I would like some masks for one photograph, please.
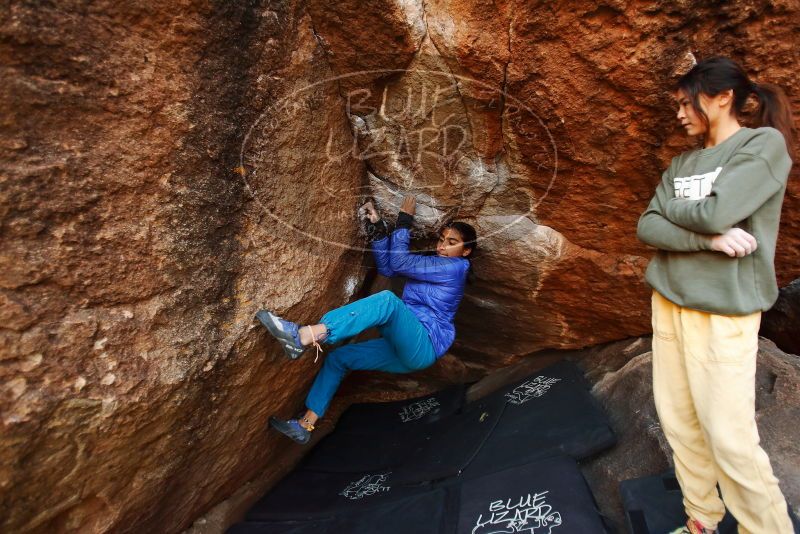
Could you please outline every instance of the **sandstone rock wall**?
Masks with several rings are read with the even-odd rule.
[[[326,9],[327,2],[310,1],[314,22],[335,72],[351,82],[341,87],[348,109],[374,192],[388,213],[393,213],[403,192],[412,190],[421,196],[419,234],[430,235],[439,221],[457,216],[477,225],[484,253],[475,262],[476,280],[459,315],[459,336],[455,351],[462,354],[489,353],[497,362],[549,347],[577,347],[643,333],[649,330],[648,289],[640,282],[651,251],[635,239],[636,223],[670,158],[691,145],[677,123],[670,91],[678,75],[690,67],[690,52],[700,58],[722,53],[741,59],[756,81],[772,81],[788,89],[797,113],[800,84],[796,75],[799,9],[795,3],[761,1],[754,3],[575,2],[571,3],[455,0],[397,2],[406,12],[405,20],[389,7],[376,24],[374,7],[348,11],[343,25],[343,9]],[[800,272],[800,262],[793,252],[800,239],[796,209],[800,192],[794,172],[787,197],[777,261],[782,285]],[[376,65],[385,65],[384,77],[374,73]],[[352,27],[371,28],[354,36]]]
[[[289,366],[276,345],[252,328],[252,314],[264,304],[306,322],[349,299],[362,280],[361,255],[345,246],[359,243],[354,225],[337,223],[341,210],[355,207],[314,191],[332,183],[355,189],[364,179],[363,168],[356,160],[328,165],[317,157],[333,131],[333,148],[348,144],[350,135],[338,94],[330,86],[312,88],[296,99],[290,93],[331,74],[304,7],[298,2],[183,2],[178,5],[143,2],[51,3],[5,3],[0,9],[0,42],[2,130],[2,242],[0,352],[0,530],[7,532],[176,532],[265,468],[272,478],[289,468],[298,453],[263,430],[268,414],[297,409],[315,368],[311,361]],[[313,223],[313,236],[297,232]]]

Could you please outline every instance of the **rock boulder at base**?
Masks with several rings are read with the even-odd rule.
[[[781,349],[796,355],[800,355],[800,278],[785,287],[781,288],[778,299],[772,309],[762,315],[761,329],[760,334],[770,339]]]

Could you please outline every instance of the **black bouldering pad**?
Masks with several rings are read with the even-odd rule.
[[[372,434],[340,433],[338,429],[324,439],[311,451],[302,465],[302,469],[334,473],[352,473],[387,470],[394,471],[396,483],[409,484],[431,481],[458,474],[467,467],[489,437],[500,418],[506,402],[498,397],[473,403],[462,412],[442,419],[435,423],[401,428],[393,432],[383,432]]]
[[[409,497],[417,496],[429,489],[423,486],[403,486],[394,484],[392,472],[348,473],[326,473],[300,469],[290,473],[248,511],[246,519],[250,521],[299,520],[311,520],[330,517],[355,510],[362,511]]]
[[[333,521],[329,520],[321,520],[317,521],[246,521],[238,523],[230,527],[225,534],[341,534],[333,527]]]
[[[570,362],[560,362],[538,372],[527,378],[491,394],[485,400],[490,401],[504,400],[506,404],[503,414],[491,434],[468,470],[468,476],[478,476],[551,456],[564,455],[579,459],[585,459],[615,444],[616,438],[607,417],[598,401],[589,392],[589,386],[580,369]]]
[[[663,474],[624,481],[620,484],[620,492],[625,512],[628,529],[631,534],[663,534],[668,533],[686,523],[687,519],[682,501],[682,494],[677,479],[671,471]],[[727,513],[718,526],[719,534],[737,534],[737,523],[730,513]],[[800,533],[800,524],[790,509],[790,514],[794,523],[796,533]]]
[[[407,458],[425,439],[425,434],[418,431],[405,431],[385,432],[373,434],[340,432],[337,427],[333,432],[321,440],[307,455],[302,464],[303,469],[335,473],[348,473],[389,470],[405,462]]]
[[[299,469],[286,476],[273,490],[254,505],[234,534],[269,532],[277,534],[314,534],[431,532],[488,534],[501,532],[546,533],[557,524],[570,527],[558,531],[588,533],[604,531],[592,497],[574,461],[560,453],[583,458],[614,443],[614,435],[602,410],[589,392],[583,373],[572,363],[559,363],[476,401],[462,406],[464,390],[438,397],[442,409],[435,416],[421,405],[402,413],[422,415],[399,423],[394,420],[408,403],[387,403],[381,408],[390,424],[376,428],[370,416],[358,423],[360,410],[313,449]],[[503,519],[512,513],[525,521]]]
[[[485,534],[513,533],[536,534],[560,533],[605,534],[607,530],[598,512],[592,495],[574,459],[563,457],[556,457],[462,482],[460,490],[460,508],[458,516],[458,533]]]
[[[448,531],[446,524],[455,514],[456,508],[452,499],[448,499],[448,492],[444,489],[433,489],[416,496],[388,503],[366,510],[344,514],[335,520],[336,534],[356,533],[361,534],[440,534]]]
[[[400,401],[377,403],[359,403],[351,405],[342,415],[336,425],[336,433],[364,433],[375,434],[386,431],[407,430],[416,426],[423,426],[437,421],[459,411],[464,403],[466,385],[459,384],[427,396]]]
[[[426,429],[424,437],[408,455],[403,463],[396,468],[396,484],[415,484],[425,482],[432,482],[449,477],[457,476],[463,472],[480,452],[501,419],[506,404],[496,399],[487,399],[475,402],[466,407],[462,413],[451,416]]]
[[[247,520],[235,525],[228,530],[228,534],[406,534],[439,534],[448,530],[446,524],[455,515],[457,504],[452,493],[444,489],[431,489],[418,495],[387,502],[381,505],[356,510],[352,509],[330,518],[314,520],[286,521]]]

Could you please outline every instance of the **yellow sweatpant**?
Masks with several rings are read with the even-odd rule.
[[[680,307],[654,291],[652,301],[653,343],[653,380],[655,403],[662,428],[672,449],[676,474],[682,490],[687,515],[713,530],[723,517],[726,505],[738,522],[740,533],[765,534],[794,534],[785,502],[767,455],[761,447],[755,419],[755,378],[760,312],[745,316],[723,316]],[[722,494],[722,501],[717,490],[717,482]]]

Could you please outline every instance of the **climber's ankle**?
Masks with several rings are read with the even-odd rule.
[[[317,343],[323,340],[327,337],[327,327],[323,324],[317,324],[319,325],[302,326],[299,330],[299,334],[300,340],[303,346],[308,346],[313,344],[316,338]]]
[[[312,410],[307,410],[305,414],[298,419],[299,424],[304,428],[309,431],[313,431],[318,420],[318,416]]]

